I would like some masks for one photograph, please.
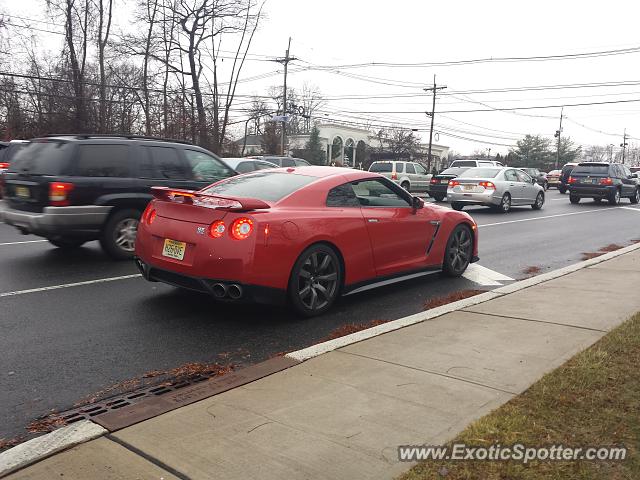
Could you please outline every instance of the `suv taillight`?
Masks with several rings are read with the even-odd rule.
[[[49,184],[49,199],[50,205],[55,206],[69,206],[69,194],[74,187],[74,184],[70,183],[58,182],[53,182]]]
[[[430,181],[431,184],[435,184],[438,183],[438,179],[437,179],[434,177],[432,177]]]
[[[8,169],[10,165],[8,162],[0,162],[0,169]]]
[[[611,178],[607,177],[608,178],[602,178],[599,183],[602,185],[611,185],[613,184],[613,180]]]
[[[576,180],[571,176],[570,175],[567,181],[568,184],[572,184],[575,183]]]
[[[393,180],[397,180],[398,178],[397,174],[394,170],[394,172],[392,172],[391,179]]]

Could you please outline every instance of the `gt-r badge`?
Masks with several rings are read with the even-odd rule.
[[[197,234],[202,235],[204,235],[206,230],[205,227],[201,226],[198,226],[196,230]]]

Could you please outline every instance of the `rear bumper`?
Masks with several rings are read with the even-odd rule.
[[[447,193],[448,201],[451,203],[460,203],[470,205],[497,206],[501,201],[501,196],[495,196],[495,190],[487,191],[483,193],[470,193],[454,192],[448,189]]]
[[[43,212],[27,212],[9,208],[5,203],[4,208],[0,208],[0,220],[17,228],[24,233],[29,233],[42,236],[69,235],[80,235],[95,234],[100,231],[111,210],[112,206],[99,206],[45,207]]]
[[[153,282],[160,282],[181,288],[207,294],[217,301],[234,302],[245,302],[278,305],[285,305],[287,296],[286,291],[270,287],[247,284],[227,279],[223,280],[208,278],[199,278],[159,268],[144,262],[140,257],[135,257],[135,263],[142,276],[147,280]],[[241,295],[237,298],[231,298],[229,287],[237,287]],[[225,292],[224,295],[220,295],[222,288]]]
[[[617,188],[616,186],[589,186],[569,185],[568,189],[570,194],[576,196],[583,198],[607,198],[610,196],[614,195]]]
[[[431,195],[442,195],[446,196],[447,194],[448,184],[431,184],[427,187],[426,191]]]

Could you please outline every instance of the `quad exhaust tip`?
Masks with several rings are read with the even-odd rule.
[[[243,291],[242,293],[242,289],[239,285],[235,284],[233,284],[229,286],[227,291],[230,298],[234,300],[241,298]]]
[[[219,283],[215,283],[212,287],[212,292],[215,298],[224,298],[227,294],[227,287],[225,284]]]

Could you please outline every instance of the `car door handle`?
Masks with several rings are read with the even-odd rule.
[[[377,223],[379,220],[375,218],[370,218],[366,220],[369,222],[372,223]]]

